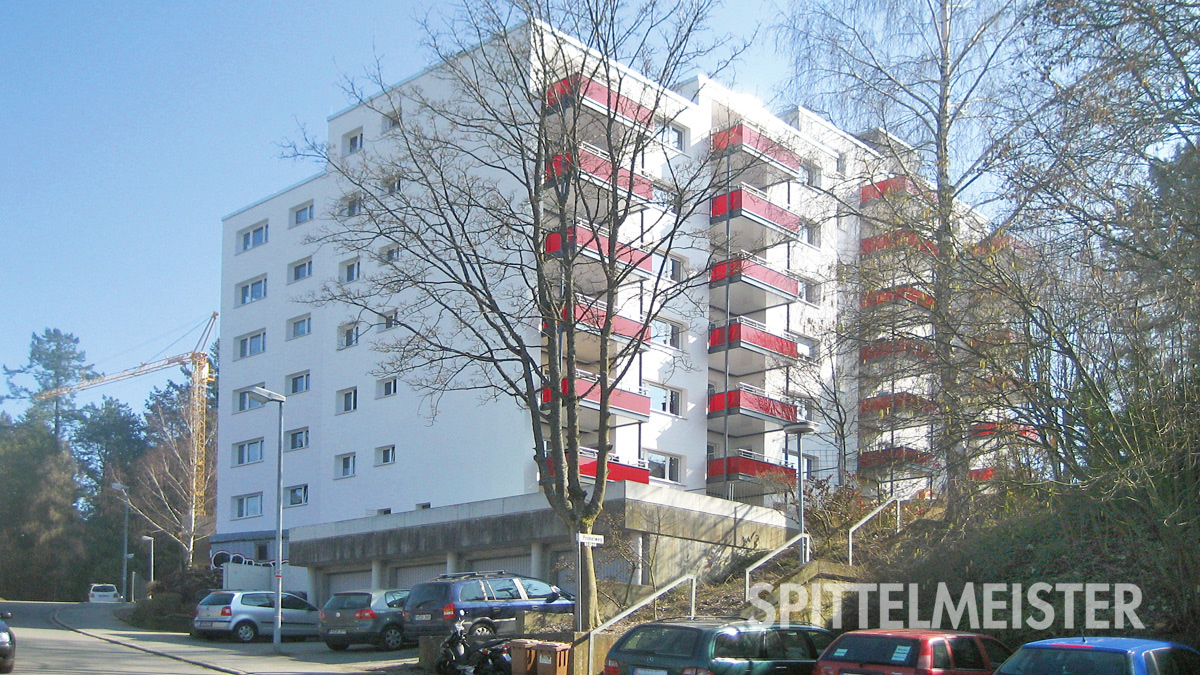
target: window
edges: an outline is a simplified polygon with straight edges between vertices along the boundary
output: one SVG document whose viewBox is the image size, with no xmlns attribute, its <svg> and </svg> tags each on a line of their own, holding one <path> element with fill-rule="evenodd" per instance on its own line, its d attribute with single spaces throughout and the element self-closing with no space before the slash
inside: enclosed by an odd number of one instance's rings
<svg viewBox="0 0 1200 675">
<path fill-rule="evenodd" d="M 295 486 L 286 488 L 285 499 L 284 505 L 288 507 L 304 505 L 308 503 L 309 496 L 308 491 L 308 484 Z"/>
<path fill-rule="evenodd" d="M 394 245 L 383 248 L 380 253 L 380 256 L 383 261 L 387 263 L 392 263 L 397 261 L 400 256 L 400 247 Z"/>
<path fill-rule="evenodd" d="M 241 412 L 258 408 L 263 406 L 264 402 L 256 399 L 250 395 L 249 387 L 235 391 L 236 405 L 236 411 Z M 260 383 L 256 386 L 261 386 L 265 383 Z"/>
<path fill-rule="evenodd" d="M 401 178 L 396 177 L 395 177 L 384 180 L 383 187 L 385 192 L 390 195 L 398 193 L 402 188 Z"/>
<path fill-rule="evenodd" d="M 354 476 L 356 472 L 356 453 L 349 453 L 335 457 L 335 478 L 342 478 Z"/>
<path fill-rule="evenodd" d="M 256 560 L 261 560 L 263 561 L 268 560 L 268 545 L 263 542 L 258 542 L 255 546 L 256 555 L 255 556 Z"/>
<path fill-rule="evenodd" d="M 955 637 L 948 640 L 955 669 L 986 669 L 986 664 L 981 653 L 973 637 Z"/>
<path fill-rule="evenodd" d="M 804 300 L 812 305 L 820 304 L 822 292 L 821 284 L 817 282 L 806 280 L 802 280 L 803 287 L 802 291 Z"/>
<path fill-rule="evenodd" d="M 393 445 L 378 447 L 375 452 L 376 457 L 375 461 L 376 465 L 387 465 L 395 463 L 396 453 L 395 446 Z"/>
<path fill-rule="evenodd" d="M 395 113 L 391 115 L 385 115 L 383 121 L 383 127 L 384 131 L 394 130 L 400 126 L 400 120 L 399 113 Z"/>
<path fill-rule="evenodd" d="M 686 276 L 686 267 L 683 259 L 672 256 L 664 256 L 657 254 L 652 254 L 651 259 L 653 272 L 660 275 L 664 278 L 676 282 L 683 281 Z"/>
<path fill-rule="evenodd" d="M 358 397 L 357 394 L 357 387 L 339 391 L 337 394 L 338 413 L 345 413 L 357 410 Z"/>
<path fill-rule="evenodd" d="M 234 465 L 238 466 L 262 461 L 263 457 L 263 438 L 252 440 L 235 444 L 233 460 Z"/>
<path fill-rule="evenodd" d="M 848 170 L 848 157 L 843 153 L 838 153 L 836 161 L 836 170 L 839 174 L 846 175 Z"/>
<path fill-rule="evenodd" d="M 646 456 L 651 477 L 673 482 L 680 483 L 680 457 L 671 455 L 653 452 L 648 452 Z"/>
<path fill-rule="evenodd" d="M 662 320 L 654 320 L 651 324 L 651 339 L 653 343 L 677 349 L 681 349 L 683 345 L 683 329 L 678 325 L 668 321 Z"/>
<path fill-rule="evenodd" d="M 262 512 L 262 493 L 238 496 L 233 498 L 233 517 L 236 519 L 261 516 Z"/>
<path fill-rule="evenodd" d="M 344 282 L 352 282 L 358 280 L 361 274 L 360 260 L 356 259 L 343 263 L 341 266 L 341 280 Z"/>
<path fill-rule="evenodd" d="M 398 379 L 394 377 L 378 381 L 377 386 L 377 396 L 379 398 L 392 396 L 396 394 L 398 390 Z"/>
<path fill-rule="evenodd" d="M 682 395 L 680 391 L 658 385 L 648 384 L 645 386 L 649 393 L 651 401 L 651 409 L 657 411 L 679 416 L 682 410 Z"/>
<path fill-rule="evenodd" d="M 797 355 L 802 359 L 811 361 L 816 360 L 819 353 L 819 342 L 811 338 L 801 336 L 797 336 L 795 341 L 797 345 Z"/>
<path fill-rule="evenodd" d="M 801 225 L 797 233 L 799 240 L 804 243 L 814 247 L 820 247 L 820 225 L 805 221 Z"/>
<path fill-rule="evenodd" d="M 239 338 L 238 343 L 238 358 L 244 358 L 262 353 L 265 349 L 265 330 L 260 330 L 256 332 Z"/>
<path fill-rule="evenodd" d="M 290 267 L 289 278 L 291 282 L 299 281 L 308 278 L 312 276 L 312 261 L 310 257 L 294 263 Z"/>
<path fill-rule="evenodd" d="M 353 217 L 361 215 L 363 212 L 363 203 L 360 197 L 351 197 L 344 200 L 343 205 L 343 215 L 347 217 Z"/>
<path fill-rule="evenodd" d="M 268 239 L 268 224 L 263 222 L 242 231 L 240 234 L 241 239 L 240 250 L 245 251 L 267 243 Z"/>
<path fill-rule="evenodd" d="M 343 142 L 346 155 L 355 153 L 363 149 L 364 145 L 364 141 L 362 129 L 361 128 L 346 134 L 343 138 Z"/>
<path fill-rule="evenodd" d="M 238 289 L 239 305 L 243 305 L 265 298 L 267 294 L 267 278 L 264 276 L 240 284 Z"/>
<path fill-rule="evenodd" d="M 360 326 L 356 323 L 351 324 L 344 324 L 339 328 L 338 343 L 338 349 L 352 347 L 358 344 L 360 335 Z"/>
<path fill-rule="evenodd" d="M 306 370 L 305 372 L 292 375 L 288 377 L 288 394 L 296 394 L 308 391 L 310 387 L 310 373 Z"/>
<path fill-rule="evenodd" d="M 302 428 L 287 432 L 288 444 L 287 450 L 296 450 L 305 448 L 309 446 L 309 428 Z"/>
<path fill-rule="evenodd" d="M 293 212 L 292 221 L 293 225 L 298 225 L 303 224 L 312 220 L 314 216 L 314 207 L 311 202 L 303 206 L 296 208 Z"/>
<path fill-rule="evenodd" d="M 659 129 L 656 134 L 657 140 L 667 147 L 676 150 L 683 151 L 685 147 L 685 133 L 683 129 L 673 124 L 666 124 Z"/>
<path fill-rule="evenodd" d="M 415 504 L 415 510 L 426 510 L 431 508 L 431 502 L 425 502 L 423 503 L 419 503 Z"/>
<path fill-rule="evenodd" d="M 399 326 L 398 313 L 397 309 L 392 311 L 380 314 L 381 323 L 380 330 L 383 331 L 389 330 Z"/>
<path fill-rule="evenodd" d="M 311 330 L 311 318 L 309 314 L 304 316 L 295 318 L 289 321 L 288 328 L 288 338 L 292 339 L 304 336 L 310 334 Z"/>
</svg>

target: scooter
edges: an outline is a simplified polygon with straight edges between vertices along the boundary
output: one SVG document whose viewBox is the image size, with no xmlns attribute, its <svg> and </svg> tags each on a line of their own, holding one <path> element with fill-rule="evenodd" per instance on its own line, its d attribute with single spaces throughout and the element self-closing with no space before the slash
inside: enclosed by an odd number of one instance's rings
<svg viewBox="0 0 1200 675">
<path fill-rule="evenodd" d="M 450 635 L 442 642 L 440 654 L 435 664 L 435 670 L 438 675 L 512 675 L 511 659 L 508 647 L 509 638 L 493 639 L 475 644 L 471 641 L 461 626 L 456 625 Z"/>
</svg>

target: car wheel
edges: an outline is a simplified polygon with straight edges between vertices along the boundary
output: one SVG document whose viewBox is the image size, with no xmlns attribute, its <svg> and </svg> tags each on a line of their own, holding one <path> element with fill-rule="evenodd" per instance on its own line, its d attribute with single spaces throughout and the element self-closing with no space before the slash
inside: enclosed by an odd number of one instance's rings
<svg viewBox="0 0 1200 675">
<path fill-rule="evenodd" d="M 326 642 L 326 646 L 331 650 L 336 651 L 345 651 L 349 645 L 345 643 Z"/>
<path fill-rule="evenodd" d="M 15 665 L 15 659 L 5 664 L 0 665 L 0 673 L 12 673 L 14 669 Z"/>
<path fill-rule="evenodd" d="M 403 632 L 399 626 L 389 625 L 384 628 L 380 635 L 378 646 L 381 650 L 393 651 L 401 648 L 404 643 L 404 636 Z"/>
<path fill-rule="evenodd" d="M 238 642 L 247 643 L 251 642 L 257 637 L 258 632 L 254 624 L 248 621 L 244 621 L 235 626 L 231 634 L 232 638 Z"/>
<path fill-rule="evenodd" d="M 469 631 L 469 634 L 476 637 L 486 638 L 494 636 L 496 633 L 495 628 L 490 623 L 480 622 L 472 625 Z"/>
</svg>

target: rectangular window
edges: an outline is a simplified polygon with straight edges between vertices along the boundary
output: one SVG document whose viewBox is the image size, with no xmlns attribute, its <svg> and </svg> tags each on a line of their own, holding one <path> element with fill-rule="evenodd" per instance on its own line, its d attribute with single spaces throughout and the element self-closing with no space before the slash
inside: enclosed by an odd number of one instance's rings
<svg viewBox="0 0 1200 675">
<path fill-rule="evenodd" d="M 358 399 L 356 387 L 338 391 L 337 396 L 338 406 L 337 413 L 345 413 L 357 410 Z"/>
<path fill-rule="evenodd" d="M 389 330 L 399 326 L 398 311 L 392 309 L 392 311 L 380 314 L 381 322 L 380 330 L 383 331 Z"/>
<path fill-rule="evenodd" d="M 395 461 L 396 453 L 394 445 L 389 445 L 376 448 L 376 465 L 386 465 L 393 464 Z"/>
<path fill-rule="evenodd" d="M 233 516 L 235 519 L 255 517 L 262 515 L 262 493 L 258 493 L 233 497 Z"/>
<path fill-rule="evenodd" d="M 683 129 L 673 124 L 666 124 L 659 129 L 656 134 L 657 140 L 668 148 L 683 151 L 685 147 L 685 133 Z"/>
<path fill-rule="evenodd" d="M 241 412 L 258 408 L 264 405 L 263 401 L 258 400 L 251 396 L 249 391 L 250 387 L 235 391 L 236 405 L 236 411 Z M 256 386 L 261 386 L 265 383 L 260 383 Z"/>
<path fill-rule="evenodd" d="M 377 383 L 377 397 L 387 397 L 395 395 L 398 390 L 398 379 L 394 377 L 381 380 Z"/>
<path fill-rule="evenodd" d="M 349 453 L 335 457 L 335 477 L 342 478 L 354 476 L 356 472 L 356 453 Z"/>
<path fill-rule="evenodd" d="M 294 263 L 290 267 L 290 272 L 289 277 L 291 282 L 299 281 L 308 278 L 312 276 L 312 258 L 308 258 Z"/>
<path fill-rule="evenodd" d="M 240 250 L 245 251 L 267 243 L 268 239 L 268 224 L 263 222 L 242 231 L 240 235 L 241 239 Z"/>
<path fill-rule="evenodd" d="M 262 438 L 235 444 L 233 462 L 235 466 L 263 461 L 263 440 Z"/>
<path fill-rule="evenodd" d="M 651 324 L 651 339 L 653 343 L 677 349 L 681 349 L 683 345 L 683 330 L 681 326 L 665 320 L 654 320 Z"/>
<path fill-rule="evenodd" d="M 307 504 L 309 499 L 308 490 L 308 484 L 295 486 L 286 488 L 284 505 L 289 507 Z"/>
<path fill-rule="evenodd" d="M 310 334 L 311 330 L 311 317 L 308 315 L 296 318 L 289 321 L 289 327 L 288 331 L 289 339 L 301 337 Z"/>
<path fill-rule="evenodd" d="M 308 447 L 309 443 L 309 428 L 303 428 L 289 431 L 287 435 L 288 441 L 288 450 L 296 450 Z"/>
<path fill-rule="evenodd" d="M 678 483 L 680 482 L 680 457 L 671 455 L 653 452 L 647 452 L 647 461 L 651 477 Z"/>
<path fill-rule="evenodd" d="M 314 216 L 314 207 L 312 203 L 294 209 L 292 221 L 294 225 L 298 225 L 303 224 L 312 220 Z"/>
<path fill-rule="evenodd" d="M 296 394 L 308 391 L 310 387 L 310 372 L 306 372 L 295 374 L 288 377 L 288 390 L 289 394 Z"/>
<path fill-rule="evenodd" d="M 240 284 L 238 290 L 239 304 L 242 305 L 259 300 L 266 297 L 267 293 L 267 278 L 264 276 L 259 278 Z"/>
<path fill-rule="evenodd" d="M 814 247 L 820 247 L 820 225 L 815 223 L 807 222 L 802 222 L 797 234 L 800 241 Z"/>
<path fill-rule="evenodd" d="M 400 117 L 398 112 L 393 114 L 384 116 L 383 125 L 383 129 L 386 131 L 394 130 L 400 126 Z"/>
<path fill-rule="evenodd" d="M 238 358 L 244 358 L 262 353 L 265 349 L 265 331 L 261 330 L 238 339 Z"/>
<path fill-rule="evenodd" d="M 683 259 L 672 256 L 664 256 L 657 254 L 652 254 L 651 258 L 652 268 L 653 272 L 661 276 L 666 279 L 677 282 L 685 280 L 686 275 L 686 267 Z"/>
<path fill-rule="evenodd" d="M 363 133 L 360 128 L 347 134 L 343 138 L 343 145 L 346 155 L 355 153 L 363 149 L 364 143 Z"/>
<path fill-rule="evenodd" d="M 645 384 L 651 399 L 651 409 L 657 411 L 675 415 L 681 415 L 682 407 L 682 393 L 678 390 L 653 384 Z"/>
<path fill-rule="evenodd" d="M 383 186 L 386 193 L 392 195 L 400 192 L 402 186 L 400 178 L 389 178 L 384 181 Z"/>
<path fill-rule="evenodd" d="M 803 288 L 803 299 L 807 302 L 816 305 L 821 303 L 822 288 L 820 283 L 807 280 L 802 280 Z"/>
<path fill-rule="evenodd" d="M 384 262 L 389 263 L 396 262 L 400 256 L 400 247 L 392 245 L 394 246 L 388 246 L 381 250 L 380 256 Z"/>
<path fill-rule="evenodd" d="M 360 335 L 360 328 L 358 324 L 344 324 L 339 328 L 338 345 L 339 348 L 345 348 L 352 347 L 358 344 Z"/>
<path fill-rule="evenodd" d="M 363 203 L 360 197 L 351 197 L 344 200 L 343 205 L 343 215 L 347 217 L 353 217 L 361 215 L 363 212 Z"/>
<path fill-rule="evenodd" d="M 361 275 L 360 261 L 355 259 L 350 261 L 343 263 L 341 267 L 341 280 L 344 282 L 352 282 L 358 280 Z"/>
<path fill-rule="evenodd" d="M 797 336 L 796 340 L 797 348 L 797 353 L 800 358 L 812 361 L 817 358 L 819 349 L 819 343 L 815 340 L 807 337 Z"/>
</svg>

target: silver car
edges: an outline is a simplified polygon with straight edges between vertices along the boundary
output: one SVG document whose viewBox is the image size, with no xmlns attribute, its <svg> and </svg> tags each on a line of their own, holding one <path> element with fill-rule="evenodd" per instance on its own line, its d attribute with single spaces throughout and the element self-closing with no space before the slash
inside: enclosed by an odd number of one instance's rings
<svg viewBox="0 0 1200 675">
<path fill-rule="evenodd" d="M 273 635 L 275 616 L 274 591 L 217 591 L 211 593 L 199 602 L 193 622 L 193 631 L 197 636 L 208 639 L 226 637 L 241 642 L 250 642 L 260 635 Z M 318 636 L 318 609 L 301 598 L 285 592 L 282 597 L 282 624 L 281 637 L 305 638 Z"/>
<path fill-rule="evenodd" d="M 320 637 L 331 650 L 342 651 L 352 644 L 371 644 L 383 650 L 393 650 L 401 648 L 406 641 L 402 624 L 402 612 L 409 593 L 408 589 L 368 589 L 335 593 L 324 606 L 320 614 Z"/>
</svg>

